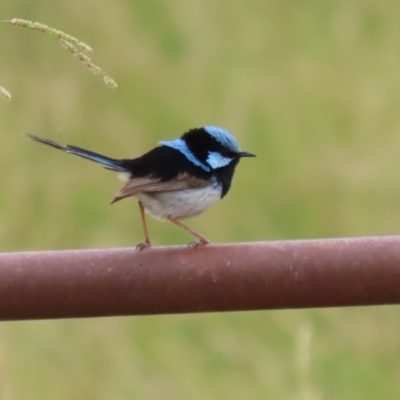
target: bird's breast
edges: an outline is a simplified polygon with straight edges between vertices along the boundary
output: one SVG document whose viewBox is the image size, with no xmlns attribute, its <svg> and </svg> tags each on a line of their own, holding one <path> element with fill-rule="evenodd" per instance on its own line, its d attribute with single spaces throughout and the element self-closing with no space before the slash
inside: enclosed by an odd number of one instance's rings
<svg viewBox="0 0 400 400">
<path fill-rule="evenodd" d="M 147 211 L 155 217 L 162 219 L 182 219 L 194 217 L 202 213 L 213 204 L 221 199 L 222 187 L 219 183 L 213 182 L 208 186 L 200 188 L 161 192 L 147 193 L 139 193 L 134 195 L 140 200 Z"/>
</svg>

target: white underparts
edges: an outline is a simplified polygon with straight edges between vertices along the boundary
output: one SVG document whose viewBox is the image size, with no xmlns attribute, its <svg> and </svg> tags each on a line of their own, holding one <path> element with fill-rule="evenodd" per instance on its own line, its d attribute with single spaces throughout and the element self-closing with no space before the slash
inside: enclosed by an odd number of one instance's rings
<svg viewBox="0 0 400 400">
<path fill-rule="evenodd" d="M 219 201 L 221 198 L 222 187 L 215 182 L 211 182 L 209 186 L 200 188 L 172 191 L 148 193 L 139 193 L 135 195 L 141 202 L 148 213 L 155 217 L 162 219 L 182 219 L 194 217 L 202 213 L 213 204 Z"/>
</svg>

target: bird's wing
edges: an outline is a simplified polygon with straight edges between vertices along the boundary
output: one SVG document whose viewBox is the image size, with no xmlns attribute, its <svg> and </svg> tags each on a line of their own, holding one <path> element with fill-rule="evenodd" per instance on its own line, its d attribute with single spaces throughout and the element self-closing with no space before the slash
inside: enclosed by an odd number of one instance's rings
<svg viewBox="0 0 400 400">
<path fill-rule="evenodd" d="M 111 203 L 111 204 L 124 198 L 132 196 L 138 193 L 150 193 L 182 190 L 206 187 L 209 183 L 209 181 L 191 176 L 186 173 L 181 173 L 176 177 L 167 181 L 163 181 L 159 178 L 149 177 L 137 177 L 131 178 L 121 190 L 114 198 Z"/>
</svg>

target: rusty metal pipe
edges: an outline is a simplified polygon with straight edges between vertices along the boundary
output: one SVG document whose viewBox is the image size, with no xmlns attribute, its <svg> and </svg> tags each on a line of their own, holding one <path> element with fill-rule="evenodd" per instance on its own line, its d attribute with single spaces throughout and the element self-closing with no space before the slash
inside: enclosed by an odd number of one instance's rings
<svg viewBox="0 0 400 400">
<path fill-rule="evenodd" d="M 400 236 L 363 238 L 285 241 L 200 246 L 196 248 L 178 247 L 159 247 L 138 251 L 132 248 L 112 249 L 10 253 L 0 254 L 0 320 L 12 320 L 180 313 L 295 308 L 400 304 Z"/>
</svg>

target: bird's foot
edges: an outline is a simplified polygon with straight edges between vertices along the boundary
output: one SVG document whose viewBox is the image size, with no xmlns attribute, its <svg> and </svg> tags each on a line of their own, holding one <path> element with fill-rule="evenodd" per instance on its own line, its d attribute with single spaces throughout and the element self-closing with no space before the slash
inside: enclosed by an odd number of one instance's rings
<svg viewBox="0 0 400 400">
<path fill-rule="evenodd" d="M 193 248 L 204 245 L 211 244 L 211 242 L 204 238 L 202 240 L 190 242 L 188 245 L 189 248 Z"/>
<path fill-rule="evenodd" d="M 141 251 L 152 246 L 152 243 L 150 242 L 146 242 L 144 243 L 140 243 L 136 246 L 136 250 Z"/>
</svg>

